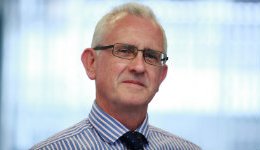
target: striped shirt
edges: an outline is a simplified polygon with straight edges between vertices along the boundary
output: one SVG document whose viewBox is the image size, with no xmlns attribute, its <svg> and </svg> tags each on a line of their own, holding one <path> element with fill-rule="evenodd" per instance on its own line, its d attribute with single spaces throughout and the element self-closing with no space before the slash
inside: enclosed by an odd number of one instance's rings
<svg viewBox="0 0 260 150">
<path fill-rule="evenodd" d="M 124 133 L 129 131 L 126 127 L 103 111 L 96 103 L 94 103 L 88 119 L 86 119 L 71 127 L 59 133 L 36 145 L 31 148 L 31 150 L 126 150 L 126 148 L 119 139 Z M 143 148 L 146 150 L 201 150 L 198 146 L 186 140 L 155 127 L 148 124 L 148 117 L 146 117 L 144 121 L 140 127 L 136 130 L 144 135 L 148 139 L 148 144 Z"/>
</svg>

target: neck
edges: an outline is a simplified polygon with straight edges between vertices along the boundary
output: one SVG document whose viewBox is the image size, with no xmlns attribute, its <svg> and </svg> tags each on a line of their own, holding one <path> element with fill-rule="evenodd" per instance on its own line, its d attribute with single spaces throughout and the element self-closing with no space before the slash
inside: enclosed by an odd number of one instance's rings
<svg viewBox="0 0 260 150">
<path fill-rule="evenodd" d="M 130 130 L 133 131 L 137 129 L 143 122 L 146 116 L 147 112 L 147 105 L 143 106 L 125 106 L 125 107 L 121 105 L 120 106 L 110 105 L 102 103 L 97 100 L 97 103 L 99 107 L 108 114 L 117 120 L 126 127 Z"/>
</svg>

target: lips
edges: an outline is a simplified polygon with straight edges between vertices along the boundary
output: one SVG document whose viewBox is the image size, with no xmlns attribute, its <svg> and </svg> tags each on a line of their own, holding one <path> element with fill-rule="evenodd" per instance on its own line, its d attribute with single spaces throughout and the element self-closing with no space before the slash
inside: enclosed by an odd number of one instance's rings
<svg viewBox="0 0 260 150">
<path fill-rule="evenodd" d="M 145 84 L 139 81 L 135 80 L 126 80 L 122 82 L 124 83 L 133 84 L 141 86 L 145 86 Z"/>
</svg>

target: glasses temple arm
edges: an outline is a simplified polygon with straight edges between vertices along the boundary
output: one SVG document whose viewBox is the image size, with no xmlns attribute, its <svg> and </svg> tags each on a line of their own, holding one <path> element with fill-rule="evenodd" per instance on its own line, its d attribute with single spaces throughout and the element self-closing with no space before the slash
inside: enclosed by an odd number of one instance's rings
<svg viewBox="0 0 260 150">
<path fill-rule="evenodd" d="M 97 50 L 104 50 L 109 48 L 113 48 L 115 46 L 113 45 L 109 45 L 107 46 L 97 46 L 92 49 Z"/>
</svg>

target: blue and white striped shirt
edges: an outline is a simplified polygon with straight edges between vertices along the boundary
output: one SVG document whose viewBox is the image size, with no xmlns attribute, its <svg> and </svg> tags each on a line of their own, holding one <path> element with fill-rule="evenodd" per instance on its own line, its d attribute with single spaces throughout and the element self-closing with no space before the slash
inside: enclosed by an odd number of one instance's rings
<svg viewBox="0 0 260 150">
<path fill-rule="evenodd" d="M 73 126 L 57 134 L 38 144 L 31 148 L 33 150 L 125 150 L 126 148 L 119 139 L 125 132 L 129 131 L 126 127 L 103 111 L 96 103 L 94 103 L 88 119 L 84 120 Z M 143 148 L 146 150 L 201 150 L 198 146 L 188 141 L 167 132 L 157 128 L 148 124 L 148 117 L 146 117 L 144 121 L 140 127 L 136 130 L 144 135 L 148 139 L 148 144 Z"/>
</svg>

